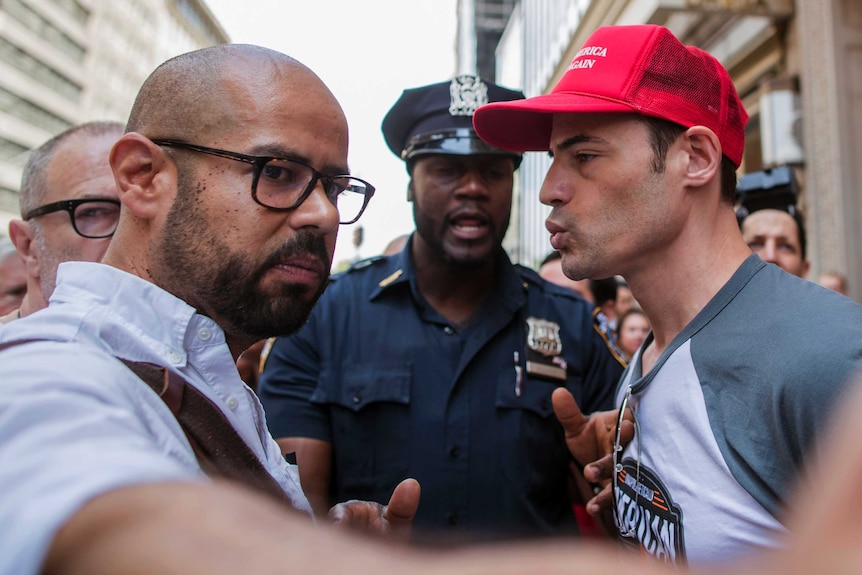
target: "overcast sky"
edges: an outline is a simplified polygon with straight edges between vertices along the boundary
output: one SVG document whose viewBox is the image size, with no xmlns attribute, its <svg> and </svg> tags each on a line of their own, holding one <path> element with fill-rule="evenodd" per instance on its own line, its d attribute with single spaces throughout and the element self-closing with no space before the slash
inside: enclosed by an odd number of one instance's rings
<svg viewBox="0 0 862 575">
<path fill-rule="evenodd" d="M 286 53 L 308 66 L 325 82 L 344 108 L 350 126 L 350 146 L 349 161 L 352 174 L 370 181 L 378 190 L 359 223 L 341 227 L 334 262 L 379 254 L 392 237 L 413 230 L 411 206 L 406 201 L 407 175 L 402 161 L 394 156 L 385 145 L 380 129 L 383 117 L 404 89 L 450 79 L 455 73 L 456 0 L 243 0 L 205 0 L 234 42 L 257 44 Z M 363 225 L 365 240 L 358 253 L 352 244 L 353 227 Z"/>
</svg>

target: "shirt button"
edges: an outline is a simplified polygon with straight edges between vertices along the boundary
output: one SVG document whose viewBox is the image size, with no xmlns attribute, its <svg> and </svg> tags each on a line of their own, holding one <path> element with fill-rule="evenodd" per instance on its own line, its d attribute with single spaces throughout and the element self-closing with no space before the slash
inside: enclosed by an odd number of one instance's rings
<svg viewBox="0 0 862 575">
<path fill-rule="evenodd" d="M 452 458 L 458 458 L 460 455 L 460 451 L 459 447 L 456 446 L 451 448 L 449 453 Z"/>
<path fill-rule="evenodd" d="M 168 360 L 171 364 L 178 365 L 184 362 L 184 355 L 177 351 L 171 350 L 168 355 Z"/>
<path fill-rule="evenodd" d="M 204 327 L 199 330 L 198 334 L 199 338 L 203 341 L 208 341 L 212 336 L 212 331 L 208 328 Z"/>
<path fill-rule="evenodd" d="M 228 407 L 232 410 L 236 409 L 238 405 L 238 401 L 235 397 L 231 396 L 227 399 L 227 403 Z"/>
<path fill-rule="evenodd" d="M 445 326 L 443 330 L 445 334 L 450 335 L 451 335 L 455 332 L 454 331 L 450 326 Z"/>
</svg>

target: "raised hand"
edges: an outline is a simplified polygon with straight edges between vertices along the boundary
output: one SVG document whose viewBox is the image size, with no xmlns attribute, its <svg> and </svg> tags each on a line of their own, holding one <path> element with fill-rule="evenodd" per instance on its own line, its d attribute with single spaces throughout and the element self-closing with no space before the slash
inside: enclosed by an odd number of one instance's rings
<svg viewBox="0 0 862 575">
<path fill-rule="evenodd" d="M 352 500 L 340 503 L 332 507 L 327 516 L 333 524 L 345 526 L 370 533 L 383 534 L 398 540 L 409 540 L 412 528 L 412 522 L 418 507 L 421 493 L 420 484 L 414 479 L 405 479 L 396 486 L 387 506 L 374 502 Z"/>
<path fill-rule="evenodd" d="M 612 504 L 611 480 L 613 472 L 613 453 L 619 412 L 615 410 L 597 412 L 587 415 L 583 414 L 573 396 L 567 389 L 560 387 L 552 393 L 552 400 L 555 413 L 564 430 L 566 443 L 573 458 L 582 469 L 584 478 L 594 486 L 594 496 L 587 501 L 586 508 L 590 514 L 597 515 L 604 509 L 609 509 Z M 634 434 L 633 416 L 627 410 L 620 431 L 620 443 L 623 447 L 631 440 Z"/>
</svg>

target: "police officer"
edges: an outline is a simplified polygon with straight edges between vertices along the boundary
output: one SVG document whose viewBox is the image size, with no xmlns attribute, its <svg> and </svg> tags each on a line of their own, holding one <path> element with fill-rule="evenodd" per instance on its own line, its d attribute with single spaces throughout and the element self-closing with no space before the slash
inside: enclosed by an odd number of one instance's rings
<svg viewBox="0 0 862 575">
<path fill-rule="evenodd" d="M 608 409 L 621 368 L 593 326 L 590 305 L 573 292 L 542 280 L 534 271 L 512 264 L 501 246 L 509 222 L 514 175 L 522 155 L 493 148 L 478 138 L 472 128 L 472 111 L 485 102 L 523 98 L 523 94 L 466 74 L 445 82 L 405 90 L 383 120 L 382 129 L 389 148 L 406 162 L 416 229 L 400 254 L 366 260 L 335 276 L 300 333 L 275 342 L 261 375 L 260 392 L 270 428 L 285 452 L 296 452 L 303 488 L 318 512 L 324 512 L 332 501 L 356 498 L 386 501 L 394 486 L 408 476 L 420 480 L 422 498 L 413 525 L 414 540 L 424 542 L 465 542 L 578 531 L 567 489 L 569 455 L 549 398 L 557 385 L 569 388 L 586 411 Z"/>
</svg>

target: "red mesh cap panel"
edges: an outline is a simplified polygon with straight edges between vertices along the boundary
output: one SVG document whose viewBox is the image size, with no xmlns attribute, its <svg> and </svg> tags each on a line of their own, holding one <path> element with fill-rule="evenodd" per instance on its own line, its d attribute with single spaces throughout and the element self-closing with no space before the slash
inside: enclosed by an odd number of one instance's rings
<svg viewBox="0 0 862 575">
<path fill-rule="evenodd" d="M 683 47 L 674 36 L 667 34 L 657 43 L 652 58 L 645 60 L 642 78 L 633 88 L 632 100 L 643 114 L 662 118 L 688 127 L 700 125 L 710 128 L 719 137 L 723 153 L 737 165 L 741 162 L 744 138 L 744 129 L 747 117 L 728 73 L 714 57 L 696 47 Z"/>
</svg>

